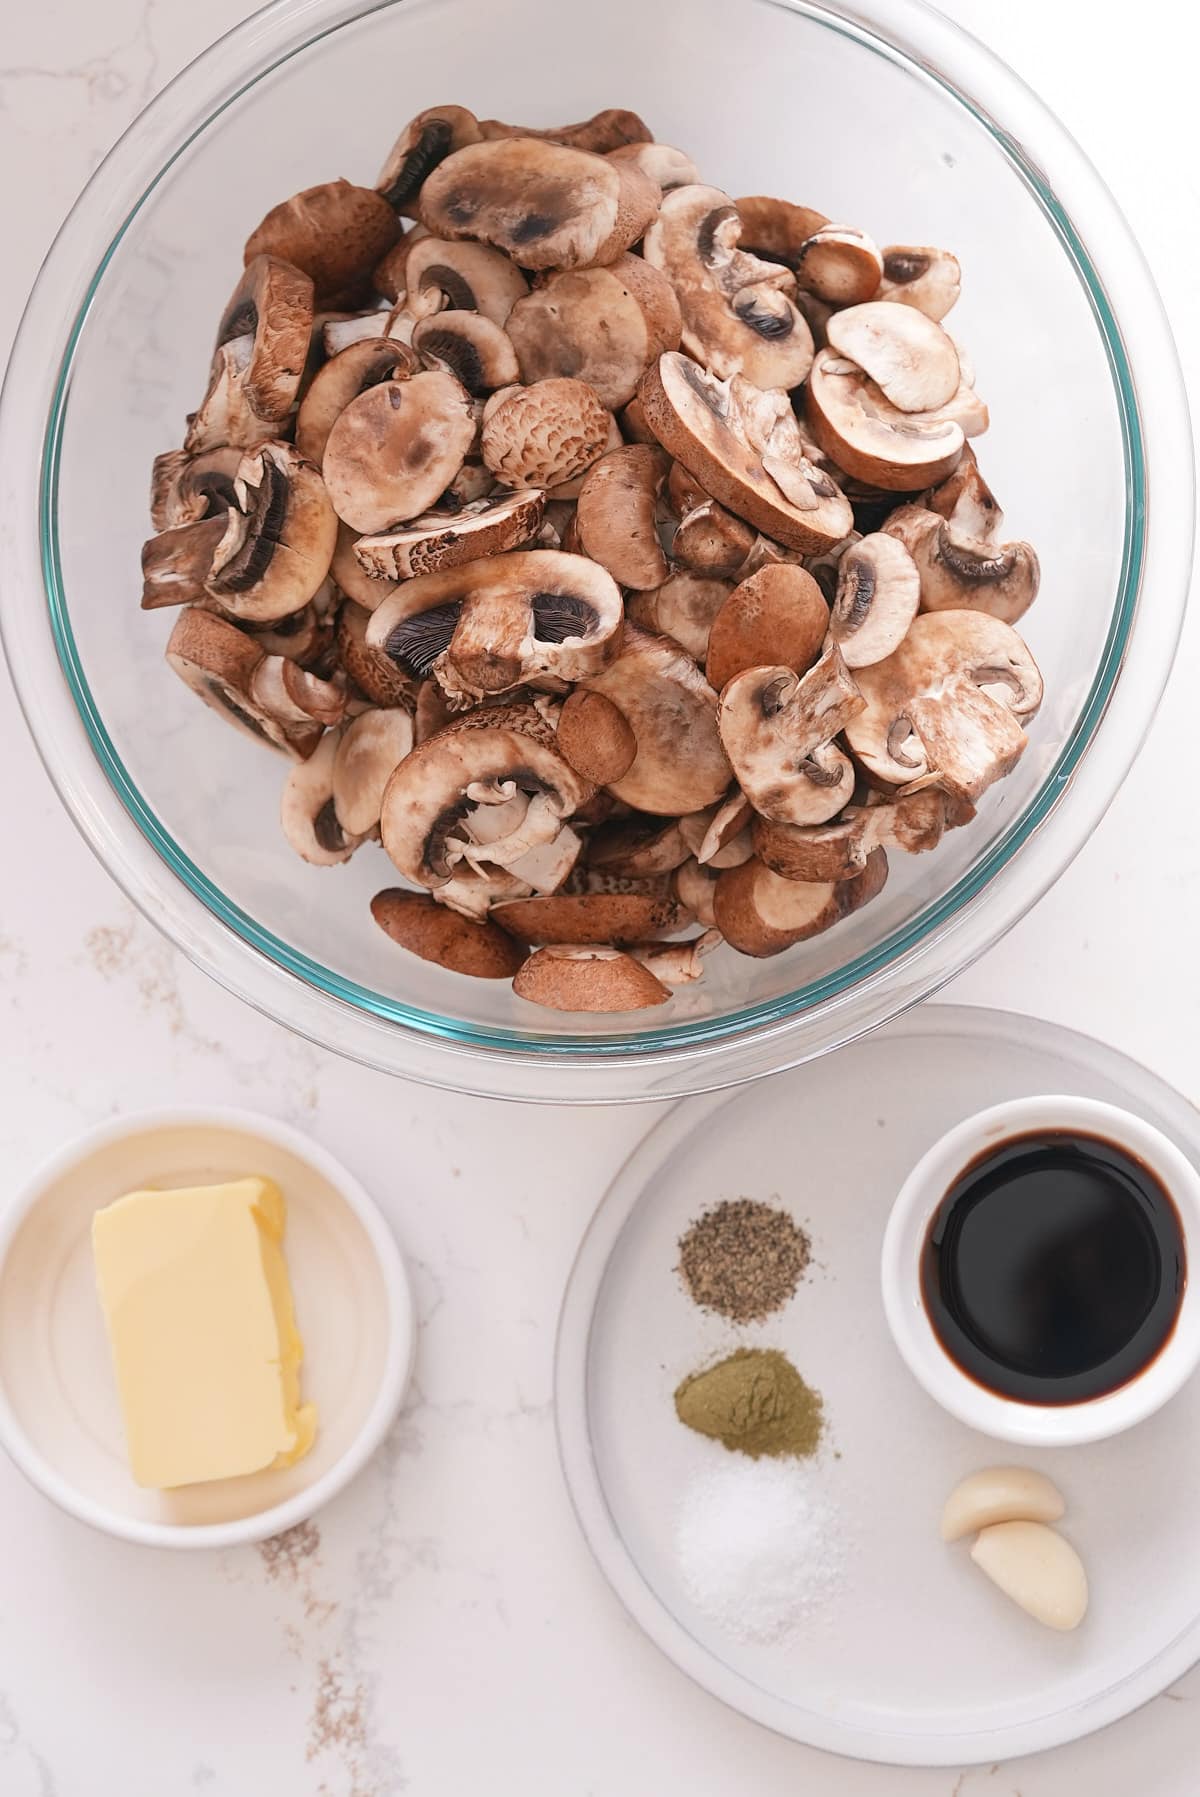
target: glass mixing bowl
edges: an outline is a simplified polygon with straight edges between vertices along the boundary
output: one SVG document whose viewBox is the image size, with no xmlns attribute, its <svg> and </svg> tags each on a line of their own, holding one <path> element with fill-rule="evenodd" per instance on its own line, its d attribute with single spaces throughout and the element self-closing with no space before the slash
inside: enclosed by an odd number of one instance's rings
<svg viewBox="0 0 1200 1797">
<path fill-rule="evenodd" d="M 909 0 L 809 3 L 762 0 L 505 0 L 280 0 L 212 47 L 146 110 L 94 176 L 50 252 L 17 339 L 1 419 L 4 636 L 23 706 L 52 777 L 84 835 L 128 894 L 185 952 L 246 1000 L 320 1043 L 407 1077 L 501 1096 L 600 1101 L 665 1097 L 747 1079 L 830 1049 L 930 993 L 1008 929 L 1070 862 L 1111 799 L 1149 724 L 1174 652 L 1190 567 L 1193 477 L 1184 387 L 1158 297 L 1124 222 L 1078 148 L 1011 72 L 937 13 Z M 195 702 L 161 660 L 172 615 L 138 612 L 138 562 L 152 455 L 175 443 L 203 388 L 214 324 L 239 272 L 245 234 L 278 199 L 337 174 L 371 183 L 398 127 L 418 109 L 445 100 L 536 125 L 631 106 L 730 193 L 777 192 L 864 227 L 879 241 L 945 244 L 962 258 L 966 283 L 950 326 L 968 348 L 994 421 L 980 454 L 1015 534 L 1035 542 L 1043 562 L 1043 594 L 1023 627 L 1046 678 L 1046 700 L 1017 773 L 986 796 L 977 821 L 922 858 L 896 856 L 884 895 L 828 934 L 765 963 L 720 950 L 702 983 L 653 1013 L 581 1019 L 533 1009 L 498 982 L 472 982 L 405 955 L 370 922 L 368 898 L 391 879 L 382 850 L 368 846 L 341 870 L 311 869 L 283 843 L 276 816 L 285 766 Z"/>
</svg>

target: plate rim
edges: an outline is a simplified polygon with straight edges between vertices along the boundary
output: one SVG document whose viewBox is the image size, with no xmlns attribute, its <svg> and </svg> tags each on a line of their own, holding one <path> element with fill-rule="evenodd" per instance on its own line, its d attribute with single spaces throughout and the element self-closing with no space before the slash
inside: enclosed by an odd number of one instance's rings
<svg viewBox="0 0 1200 1797">
<path fill-rule="evenodd" d="M 720 1703 L 786 1739 L 853 1760 L 894 1766 L 957 1767 L 1006 1760 L 1068 1744 L 1120 1720 L 1158 1696 L 1200 1660 L 1200 1613 L 1144 1666 L 1067 1707 L 1020 1724 L 922 1736 L 848 1726 L 817 1710 L 803 1710 L 763 1691 L 694 1639 L 646 1582 L 625 1545 L 609 1509 L 592 1447 L 588 1413 L 588 1365 L 595 1305 L 613 1249 L 656 1168 L 694 1126 L 759 1087 L 753 1086 L 681 1098 L 642 1136 L 613 1176 L 590 1218 L 567 1279 L 556 1332 L 553 1385 L 555 1426 L 560 1467 L 573 1513 L 593 1560 L 628 1615 L 666 1659 Z M 1001 1007 L 927 1003 L 836 1052 L 850 1054 L 879 1036 L 1002 1035 L 1057 1048 L 1072 1065 L 1078 1063 L 1080 1043 L 1133 1096 L 1146 1093 L 1187 1136 L 1190 1157 L 1200 1160 L 1200 1109 L 1161 1075 L 1109 1043 L 1064 1024 Z M 800 1068 L 780 1071 L 779 1078 L 804 1077 Z"/>
</svg>

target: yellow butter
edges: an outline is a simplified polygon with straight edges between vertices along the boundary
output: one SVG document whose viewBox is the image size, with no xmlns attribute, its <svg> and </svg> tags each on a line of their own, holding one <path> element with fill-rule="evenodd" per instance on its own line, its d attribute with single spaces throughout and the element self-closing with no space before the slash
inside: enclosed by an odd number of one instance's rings
<svg viewBox="0 0 1200 1797">
<path fill-rule="evenodd" d="M 299 1371 L 303 1353 L 282 1244 L 287 1212 L 281 1192 L 270 1179 L 247 1178 L 226 1184 L 174 1190 L 136 1190 L 95 1213 L 92 1236 L 99 1292 L 110 1338 L 133 1477 L 142 1487 L 165 1488 L 231 1477 L 298 1461 L 313 1443 L 317 1421 L 314 1405 L 299 1403 Z"/>
</svg>

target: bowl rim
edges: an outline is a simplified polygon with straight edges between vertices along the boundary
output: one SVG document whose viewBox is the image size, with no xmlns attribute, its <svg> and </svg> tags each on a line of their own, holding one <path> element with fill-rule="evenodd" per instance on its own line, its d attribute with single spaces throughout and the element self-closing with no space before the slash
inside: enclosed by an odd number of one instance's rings
<svg viewBox="0 0 1200 1797">
<path fill-rule="evenodd" d="M 91 1499 L 58 1472 L 35 1447 L 17 1417 L 0 1379 L 0 1445 L 27 1479 L 62 1511 L 103 1532 L 139 1545 L 177 1549 L 217 1549 L 259 1542 L 306 1521 L 350 1483 L 380 1448 L 402 1405 L 415 1362 L 417 1326 L 415 1302 L 404 1257 L 382 1212 L 358 1179 L 329 1151 L 290 1124 L 240 1107 L 213 1105 L 176 1105 L 133 1112 L 107 1119 L 80 1133 L 36 1166 L 7 1205 L 0 1223 L 0 1273 L 24 1224 L 51 1184 L 110 1144 L 160 1130 L 183 1127 L 234 1130 L 269 1142 L 309 1165 L 337 1191 L 365 1230 L 381 1275 L 387 1312 L 388 1341 L 378 1389 L 358 1434 L 335 1463 L 312 1484 L 286 1500 L 231 1522 L 189 1525 L 143 1521 Z"/>
<path fill-rule="evenodd" d="M 1004 933 L 1055 880 L 1093 831 L 1137 753 L 1166 681 L 1183 617 L 1192 545 L 1192 450 L 1186 398 L 1169 327 L 1146 265 L 1110 195 L 1074 141 L 1016 76 L 972 38 L 919 0 L 768 0 L 777 8 L 810 18 L 941 88 L 988 131 L 1053 230 L 1083 287 L 1107 353 L 1126 462 L 1127 499 L 1121 575 L 1103 653 L 1070 733 L 1030 802 L 953 885 L 868 950 L 790 993 L 725 1013 L 602 1036 L 478 1026 L 389 999 L 318 965 L 241 911 L 178 847 L 129 779 L 92 696 L 74 642 L 63 584 L 56 525 L 57 483 L 72 365 L 95 293 L 139 209 L 186 148 L 259 79 L 318 39 L 382 8 L 372 0 L 275 0 L 197 57 L 138 117 L 84 189 L 49 253 L 18 333 L 0 407 L 0 457 L 9 465 L 7 523 L 0 541 L 14 573 L 0 592 L 0 624 L 19 696 L 49 774 L 86 839 L 130 897 L 178 946 L 235 993 L 314 1040 L 391 1072 L 492 1095 L 599 1102 L 709 1090 L 788 1065 L 858 1035 L 937 989 Z M 46 615 L 10 597 L 32 582 L 44 589 Z M 17 444 L 44 444 L 36 481 Z M 1137 319 L 1136 348 L 1128 345 L 1117 318 Z M 1076 792 L 1067 816 L 1061 802 L 1069 785 Z M 91 274 L 97 239 L 108 244 Z M 1040 170 L 1055 167 L 1054 190 Z M 994 882 L 1010 869 L 1002 895 Z"/>
</svg>

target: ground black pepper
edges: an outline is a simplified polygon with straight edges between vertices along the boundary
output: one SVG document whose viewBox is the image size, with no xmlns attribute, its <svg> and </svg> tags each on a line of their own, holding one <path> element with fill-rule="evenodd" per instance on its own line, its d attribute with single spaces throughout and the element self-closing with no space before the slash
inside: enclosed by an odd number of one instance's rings
<svg viewBox="0 0 1200 1797">
<path fill-rule="evenodd" d="M 753 1199 L 742 1198 L 721 1203 L 701 1214 L 680 1239 L 678 1271 L 689 1294 L 699 1307 L 716 1312 L 738 1324 L 758 1321 L 774 1313 L 792 1298 L 812 1256 L 810 1238 L 784 1211 Z"/>
</svg>

